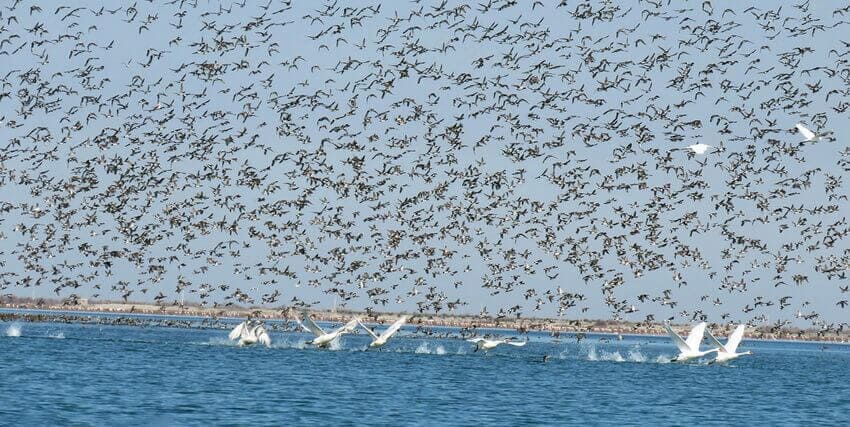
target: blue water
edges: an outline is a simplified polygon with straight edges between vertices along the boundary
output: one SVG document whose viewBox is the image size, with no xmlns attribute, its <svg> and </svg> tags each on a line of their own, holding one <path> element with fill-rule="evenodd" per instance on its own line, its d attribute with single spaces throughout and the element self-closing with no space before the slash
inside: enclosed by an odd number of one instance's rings
<svg viewBox="0 0 850 427">
<path fill-rule="evenodd" d="M 724 365 L 666 363 L 676 349 L 664 338 L 627 336 L 623 341 L 593 335 L 579 343 L 570 338 L 554 344 L 545 334 L 533 335 L 526 347 L 501 346 L 487 354 L 475 353 L 471 344 L 458 339 L 437 339 L 411 335 L 407 327 L 381 351 L 364 350 L 369 341 L 363 334 L 346 336 L 334 350 L 318 350 L 305 345 L 307 334 L 272 332 L 273 348 L 239 348 L 226 341 L 227 330 L 47 323 L 0 323 L 0 424 L 9 425 L 282 425 L 462 425 L 485 424 L 516 425 L 612 424 L 625 425 L 775 425 L 779 424 L 834 425 L 850 421 L 850 347 L 843 345 L 744 341 L 741 348 L 756 353 Z"/>
</svg>

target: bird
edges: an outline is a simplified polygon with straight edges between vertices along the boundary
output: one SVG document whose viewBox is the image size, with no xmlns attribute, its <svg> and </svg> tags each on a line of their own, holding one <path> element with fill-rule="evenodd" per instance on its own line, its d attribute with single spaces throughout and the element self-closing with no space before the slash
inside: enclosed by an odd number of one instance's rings
<svg viewBox="0 0 850 427">
<path fill-rule="evenodd" d="M 710 331 L 706 331 L 706 336 L 711 344 L 715 346 L 718 349 L 716 357 L 712 362 L 719 363 L 735 359 L 741 356 L 754 354 L 750 351 L 746 351 L 740 353 L 736 352 L 739 345 L 742 340 L 745 331 L 746 325 L 740 323 L 728 338 L 726 344 L 722 344 L 712 335 Z"/>
<path fill-rule="evenodd" d="M 481 337 L 477 337 L 479 338 L 467 339 L 468 342 L 473 342 L 476 346 L 474 352 L 480 351 L 486 352 L 502 344 L 506 344 L 511 345 L 517 347 L 521 347 L 527 344 L 527 341 L 523 341 L 519 342 L 514 341 L 510 338 L 502 339 L 486 339 Z"/>
<path fill-rule="evenodd" d="M 408 319 L 408 316 L 402 316 L 388 327 L 381 335 L 377 335 L 374 331 L 370 329 L 357 319 L 359 325 L 374 339 L 369 345 L 369 348 L 377 348 L 386 344 L 387 340 L 391 337 L 405 324 Z"/>
<path fill-rule="evenodd" d="M 795 126 L 797 130 L 804 138 L 806 142 L 812 142 L 821 140 L 824 137 L 829 135 L 831 133 L 826 133 L 820 134 L 814 132 L 802 124 L 798 122 Z"/>
<path fill-rule="evenodd" d="M 708 149 L 713 147 L 710 145 L 702 143 L 697 143 L 699 144 L 695 144 L 689 145 L 686 147 L 696 154 L 700 155 L 705 154 Z"/>
<path fill-rule="evenodd" d="M 267 347 L 271 346 L 271 341 L 270 337 L 262 323 L 249 320 L 246 320 L 238 325 L 229 333 L 228 338 L 232 341 L 238 341 L 238 346 L 248 346 L 259 343 Z"/>
<path fill-rule="evenodd" d="M 314 335 L 314 339 L 313 339 L 307 343 L 322 348 L 327 348 L 339 337 L 345 334 L 352 332 L 360 322 L 358 318 L 354 318 L 342 326 L 330 332 L 326 332 L 310 318 L 308 312 L 302 312 L 303 322 L 296 319 L 299 325 L 307 331 Z"/>
<path fill-rule="evenodd" d="M 670 328 L 670 324 L 664 323 L 664 327 L 676 346 L 679 350 L 679 354 L 670 361 L 677 362 L 682 362 L 701 357 L 710 353 L 718 351 L 717 348 L 701 351 L 700 346 L 707 326 L 707 322 L 701 322 L 694 326 L 691 331 L 686 340 Z"/>
</svg>

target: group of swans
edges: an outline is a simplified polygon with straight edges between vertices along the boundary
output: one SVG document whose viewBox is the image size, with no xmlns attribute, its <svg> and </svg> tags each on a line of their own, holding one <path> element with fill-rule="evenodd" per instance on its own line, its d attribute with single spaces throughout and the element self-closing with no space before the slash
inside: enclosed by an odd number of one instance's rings
<svg viewBox="0 0 850 427">
<path fill-rule="evenodd" d="M 704 356 L 711 353 L 716 352 L 716 356 L 712 363 L 726 362 L 744 355 L 753 354 L 749 351 L 738 353 L 737 349 L 743 337 L 746 326 L 742 324 L 737 326 L 727 340 L 726 344 L 722 344 L 706 329 L 707 323 L 702 322 L 693 327 L 686 340 L 684 339 L 671 328 L 668 324 L 664 324 L 665 329 L 679 349 L 679 354 L 671 361 L 678 362 L 682 362 Z M 702 351 L 699 346 L 706 337 L 714 348 Z"/>
<path fill-rule="evenodd" d="M 329 346 L 339 337 L 355 330 L 358 325 L 364 329 L 374 340 L 369 344 L 369 348 L 377 348 L 382 346 L 408 321 L 408 316 L 403 316 L 396 320 L 392 325 L 379 335 L 374 331 L 366 326 L 356 317 L 341 327 L 330 332 L 326 332 L 309 317 L 308 313 L 303 312 L 303 321 L 297 321 L 305 330 L 313 334 L 316 337 L 308 343 L 324 349 Z"/>
</svg>

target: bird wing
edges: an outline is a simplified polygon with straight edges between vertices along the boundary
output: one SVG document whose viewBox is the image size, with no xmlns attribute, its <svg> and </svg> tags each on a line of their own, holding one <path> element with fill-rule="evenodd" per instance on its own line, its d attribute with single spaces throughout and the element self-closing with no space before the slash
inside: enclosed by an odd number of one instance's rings
<svg viewBox="0 0 850 427">
<path fill-rule="evenodd" d="M 379 339 L 379 336 L 374 333 L 374 332 L 361 322 L 360 322 L 358 318 L 358 324 L 375 340 Z"/>
<path fill-rule="evenodd" d="M 312 333 L 318 337 L 326 334 L 319 325 L 318 325 L 308 316 L 306 312 L 303 315 L 303 323 L 299 321 L 299 323 L 303 328 Z"/>
<path fill-rule="evenodd" d="M 486 341 L 482 338 L 478 337 L 479 338 L 467 339 L 466 341 L 474 343 L 476 343 L 476 344 L 482 341 Z"/>
<path fill-rule="evenodd" d="M 246 326 L 246 322 L 243 322 L 238 325 L 229 333 L 228 338 L 231 340 L 235 340 L 239 338 L 242 334 Z"/>
<path fill-rule="evenodd" d="M 726 351 L 726 349 L 724 345 L 719 342 L 716 337 L 714 337 L 712 333 L 710 331 L 706 330 L 705 335 L 709 342 L 711 346 L 717 348 L 721 350 Z"/>
<path fill-rule="evenodd" d="M 333 332 L 340 333 L 348 333 L 354 330 L 359 323 L 359 319 L 355 317 L 355 318 L 351 320 L 347 323 Z"/>
<path fill-rule="evenodd" d="M 746 325 L 742 324 L 741 323 L 729 337 L 725 347 L 727 352 L 733 353 L 736 352 L 737 348 L 741 341 L 743 337 L 745 331 Z"/>
<path fill-rule="evenodd" d="M 815 138 L 815 133 L 803 125 L 799 123 L 797 125 L 796 123 L 796 128 L 803 137 L 807 140 L 811 140 Z"/>
<path fill-rule="evenodd" d="M 676 333 L 669 325 L 665 323 L 664 326 L 668 334 L 681 352 L 684 352 L 689 350 L 688 344 L 683 340 L 681 336 Z"/>
<path fill-rule="evenodd" d="M 694 351 L 698 351 L 700 344 L 703 340 L 707 324 L 706 322 L 701 322 L 695 326 L 691 331 L 686 341 L 686 343 L 690 349 Z"/>
<path fill-rule="evenodd" d="M 504 343 L 514 346 L 519 347 L 521 347 L 527 344 L 527 341 L 518 342 L 510 341 L 504 341 Z"/>
<path fill-rule="evenodd" d="M 256 337 L 258 342 L 266 346 L 270 346 L 271 342 L 270 337 L 263 325 L 260 325 L 255 328 L 254 333 Z"/>
<path fill-rule="evenodd" d="M 394 334 L 405 324 L 407 320 L 407 316 L 403 316 L 397 320 L 387 329 L 381 334 L 381 338 L 386 339 L 390 338 Z"/>
</svg>

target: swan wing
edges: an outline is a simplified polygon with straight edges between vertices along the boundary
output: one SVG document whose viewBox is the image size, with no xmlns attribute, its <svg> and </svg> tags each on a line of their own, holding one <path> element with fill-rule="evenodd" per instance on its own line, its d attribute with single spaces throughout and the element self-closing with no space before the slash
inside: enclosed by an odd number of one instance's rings
<svg viewBox="0 0 850 427">
<path fill-rule="evenodd" d="M 239 338 L 242 334 L 245 329 L 246 325 L 246 322 L 243 322 L 238 325 L 229 333 L 228 338 L 231 340 L 235 340 Z"/>
<path fill-rule="evenodd" d="M 729 337 L 725 347 L 727 352 L 734 353 L 736 352 L 737 348 L 742 340 L 745 331 L 746 325 L 740 324 L 733 332 Z"/>
<path fill-rule="evenodd" d="M 664 327 L 678 349 L 682 352 L 688 351 L 689 347 L 687 343 L 683 340 L 681 336 L 674 331 L 672 329 L 669 325 L 665 323 Z"/>
<path fill-rule="evenodd" d="M 374 332 L 361 322 L 360 322 L 358 318 L 358 324 L 375 340 L 379 339 L 379 336 L 374 333 Z"/>
<path fill-rule="evenodd" d="M 348 333 L 354 330 L 360 322 L 358 318 L 355 317 L 355 318 L 351 320 L 347 323 L 341 327 L 334 331 L 334 333 Z"/>
<path fill-rule="evenodd" d="M 482 341 L 485 341 L 485 339 L 479 337 L 479 338 L 468 339 L 465 341 L 469 342 L 476 343 L 476 344 Z"/>
<path fill-rule="evenodd" d="M 386 330 L 381 334 L 381 338 L 386 339 L 390 338 L 393 335 L 405 324 L 407 320 L 407 316 L 403 316 L 397 320 Z"/>
<path fill-rule="evenodd" d="M 803 137 L 807 140 L 811 140 L 815 138 L 816 136 L 814 132 L 807 128 L 803 125 L 799 123 L 797 125 L 796 123 L 796 128 Z"/>
<path fill-rule="evenodd" d="M 527 343 L 527 341 L 518 342 L 510 341 L 504 341 L 505 344 L 508 344 L 513 346 L 520 347 L 525 346 Z"/>
<path fill-rule="evenodd" d="M 261 325 L 254 330 L 254 333 L 258 342 L 266 346 L 271 346 L 271 340 L 269 335 L 264 327 Z"/>
<path fill-rule="evenodd" d="M 303 315 L 303 323 L 299 322 L 300 325 L 308 331 L 312 333 L 316 336 L 321 336 L 326 334 L 319 325 L 318 325 L 308 316 L 306 312 Z"/>
<path fill-rule="evenodd" d="M 710 345 L 723 351 L 726 351 L 725 346 L 719 342 L 717 338 L 713 336 L 710 331 L 706 330 L 705 332 L 705 336 L 708 340 Z"/>
<path fill-rule="evenodd" d="M 689 348 L 694 351 L 698 351 L 701 343 L 704 337 L 707 324 L 706 322 L 701 322 L 695 326 L 691 331 L 686 341 Z"/>
</svg>

